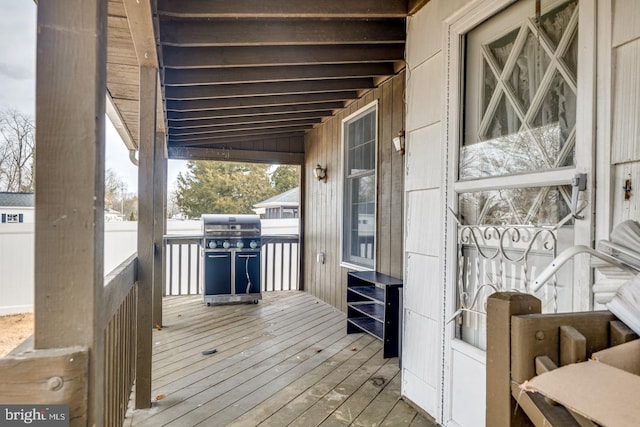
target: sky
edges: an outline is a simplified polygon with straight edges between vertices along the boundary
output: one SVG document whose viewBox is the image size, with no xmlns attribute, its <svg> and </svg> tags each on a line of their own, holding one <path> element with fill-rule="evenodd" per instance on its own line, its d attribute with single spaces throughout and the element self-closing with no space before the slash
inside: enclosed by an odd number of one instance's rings
<svg viewBox="0 0 640 427">
<path fill-rule="evenodd" d="M 11 108 L 35 118 L 35 63 L 36 41 L 36 7 L 33 0 L 0 0 L 0 109 Z M 113 169 L 126 183 L 129 192 L 137 193 L 137 167 L 130 162 L 128 150 L 107 117 L 106 122 L 106 133 L 105 167 Z M 182 161 L 169 160 L 168 173 L 168 185 L 170 191 L 174 188 L 177 174 L 186 171 L 186 162 Z"/>
</svg>

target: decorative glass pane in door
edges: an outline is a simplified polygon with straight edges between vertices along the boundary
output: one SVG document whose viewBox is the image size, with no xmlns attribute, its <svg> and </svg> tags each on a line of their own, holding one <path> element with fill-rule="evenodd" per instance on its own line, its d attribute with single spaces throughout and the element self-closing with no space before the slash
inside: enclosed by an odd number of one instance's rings
<svg viewBox="0 0 640 427">
<path fill-rule="evenodd" d="M 458 192 L 458 304 L 458 337 L 480 348 L 485 347 L 485 299 L 495 291 L 516 290 L 526 292 L 535 277 L 561 250 L 574 244 L 571 186 L 546 184 L 538 179 L 535 185 L 528 185 L 523 176 L 575 166 L 576 129 L 578 1 L 549 1 L 539 21 L 534 17 L 534 0 L 523 0 L 490 19 L 467 34 L 463 134 L 459 153 L 458 182 L 476 182 L 473 192 Z M 572 267 L 568 266 L 539 294 L 547 311 L 571 310 Z M 503 189 L 494 179 L 489 185 L 481 178 L 505 176 Z M 510 185 L 510 176 L 518 175 L 519 186 Z"/>
<path fill-rule="evenodd" d="M 469 33 L 467 37 L 467 61 L 464 134 L 460 154 L 459 176 L 461 180 L 536 171 L 574 165 L 577 78 L 576 74 L 577 42 L 577 1 L 570 1 L 546 13 L 538 25 L 533 17 L 527 16 L 505 35 L 485 41 L 485 35 L 493 35 L 494 21 L 512 9 L 507 10 Z"/>
</svg>

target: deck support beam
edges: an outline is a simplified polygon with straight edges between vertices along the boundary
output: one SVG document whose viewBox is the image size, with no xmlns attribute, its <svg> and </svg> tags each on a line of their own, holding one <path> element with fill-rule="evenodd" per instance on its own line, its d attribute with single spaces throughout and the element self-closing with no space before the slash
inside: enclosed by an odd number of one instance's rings
<svg viewBox="0 0 640 427">
<path fill-rule="evenodd" d="M 68 0 L 64 2 L 39 2 L 37 17 L 36 124 L 38 131 L 36 137 L 35 284 L 35 321 L 34 348 L 38 350 L 77 347 L 89 349 L 88 396 L 86 425 L 102 425 L 104 414 L 103 396 L 104 382 L 104 347 L 103 326 L 99 320 L 104 281 L 104 152 L 107 22 L 107 2 L 96 0 Z"/>
<path fill-rule="evenodd" d="M 305 280 L 304 282 L 305 274 L 305 249 L 304 245 L 305 243 L 305 228 L 306 206 L 306 190 L 307 186 L 306 175 L 306 167 L 304 162 L 300 163 L 299 176 L 299 185 L 300 191 L 299 195 L 298 230 L 298 237 L 299 235 L 298 246 L 299 257 L 298 264 L 298 288 L 301 292 L 305 290 Z"/>
<path fill-rule="evenodd" d="M 157 69 L 153 67 L 140 67 L 139 144 L 138 197 L 138 284 L 137 315 L 136 388 L 135 405 L 136 409 L 149 408 L 151 404 L 151 373 L 152 351 L 153 306 L 154 220 L 154 158 L 156 139 L 156 129 Z"/>
<path fill-rule="evenodd" d="M 166 141 L 164 132 L 157 131 L 156 136 L 154 155 L 154 174 L 153 187 L 154 221 L 153 235 L 154 245 L 153 282 L 153 325 L 163 326 L 162 304 L 163 290 L 165 271 L 164 265 L 165 255 L 165 247 L 163 241 L 163 237 L 166 233 L 166 216 L 167 171 Z"/>
</svg>

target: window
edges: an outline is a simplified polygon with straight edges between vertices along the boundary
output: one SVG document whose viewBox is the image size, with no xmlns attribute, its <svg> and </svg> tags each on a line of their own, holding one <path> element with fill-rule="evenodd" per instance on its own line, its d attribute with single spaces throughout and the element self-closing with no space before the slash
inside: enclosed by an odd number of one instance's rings
<svg viewBox="0 0 640 427">
<path fill-rule="evenodd" d="M 277 219 L 298 218 L 299 216 L 297 207 L 278 207 L 276 208 L 267 208 L 265 214 L 265 219 Z"/>
<path fill-rule="evenodd" d="M 19 223 L 23 222 L 23 215 L 21 214 L 2 214 L 2 222 L 5 223 Z"/>
<path fill-rule="evenodd" d="M 526 0 L 517 3 L 473 29 L 466 36 L 465 66 L 462 126 L 455 191 L 459 217 L 457 290 L 458 306 L 462 313 L 458 323 L 457 337 L 484 350 L 486 344 L 484 307 L 488 296 L 493 292 L 511 290 L 526 292 L 536 276 L 562 250 L 574 244 L 575 231 L 571 179 L 576 172 L 576 138 L 578 70 L 577 63 L 578 1 L 557 0 L 544 8 L 538 24 L 535 19 L 533 0 Z M 542 300 L 544 311 L 571 310 L 572 267 L 568 265 L 556 275 L 555 282 L 536 295 Z"/>
<path fill-rule="evenodd" d="M 343 121 L 344 178 L 343 199 L 342 256 L 342 263 L 368 269 L 375 269 L 376 197 L 376 161 L 377 139 L 377 104 L 373 103 Z"/>
</svg>

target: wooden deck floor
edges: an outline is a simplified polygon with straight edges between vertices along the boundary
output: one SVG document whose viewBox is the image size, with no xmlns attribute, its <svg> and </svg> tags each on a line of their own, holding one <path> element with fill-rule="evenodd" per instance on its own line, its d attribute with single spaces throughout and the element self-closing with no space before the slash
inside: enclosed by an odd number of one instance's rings
<svg viewBox="0 0 640 427">
<path fill-rule="evenodd" d="M 382 343 L 365 334 L 346 334 L 346 317 L 343 313 L 303 292 L 268 292 L 258 305 L 231 305 L 206 307 L 200 297 L 169 297 L 164 300 L 165 328 L 153 332 L 153 407 L 147 410 L 129 410 L 125 426 L 302 426 L 434 426 L 400 398 L 400 376 L 397 359 L 382 359 Z M 214 348 L 218 352 L 203 356 L 202 351 Z"/>
</svg>

